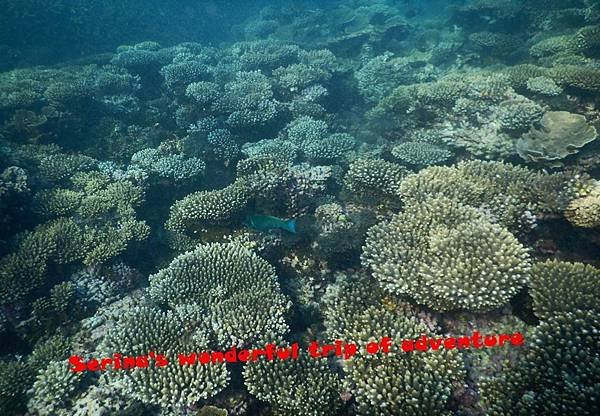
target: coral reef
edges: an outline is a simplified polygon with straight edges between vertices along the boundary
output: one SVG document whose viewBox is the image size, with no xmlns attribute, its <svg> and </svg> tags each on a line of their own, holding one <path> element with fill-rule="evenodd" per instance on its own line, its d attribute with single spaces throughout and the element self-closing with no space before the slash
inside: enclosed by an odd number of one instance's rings
<svg viewBox="0 0 600 416">
<path fill-rule="evenodd" d="M 579 263 L 571 263 L 552 260 L 535 264 L 531 270 L 530 293 L 533 299 L 533 306 L 535 314 L 541 319 L 545 320 L 555 315 L 581 310 L 586 311 L 595 311 L 599 310 L 598 299 L 598 289 L 597 280 L 600 275 L 600 271 L 592 266 Z"/>
<path fill-rule="evenodd" d="M 598 322 L 594 312 L 574 311 L 551 316 L 536 327 L 531 336 L 530 350 L 526 356 L 500 376 L 486 381 L 483 385 L 483 401 L 489 413 L 493 415 L 532 414 L 536 413 L 554 415 L 568 409 L 591 416 L 598 410 L 595 390 L 598 380 L 599 372 L 597 364 L 593 362 L 593 357 L 599 346 L 597 340 L 591 334 L 598 330 Z"/>
<path fill-rule="evenodd" d="M 167 229 L 177 232 L 183 233 L 188 232 L 197 232 L 207 226 L 222 223 L 226 223 L 242 212 L 248 202 L 249 197 L 247 186 L 240 182 L 237 182 L 219 190 L 209 191 L 203 191 L 191 194 L 181 200 L 176 202 L 171 208 L 170 216 L 166 224 Z"/>
<path fill-rule="evenodd" d="M 207 348 L 208 338 L 205 329 L 201 327 L 202 321 L 194 311 L 181 310 L 164 312 L 156 308 L 141 306 L 129 310 L 108 332 L 99 347 L 106 356 L 112 356 L 116 350 L 125 356 L 144 356 L 153 350 L 165 355 L 170 364 L 165 366 L 157 366 L 153 361 L 148 368 L 138 368 L 130 370 L 109 369 L 106 375 L 110 386 L 120 392 L 125 397 L 132 397 L 146 404 L 152 404 L 173 409 L 181 409 L 213 396 L 222 390 L 228 384 L 229 374 L 224 365 L 215 364 L 210 366 L 192 365 L 180 366 L 177 362 L 178 353 L 187 354 Z"/>
<path fill-rule="evenodd" d="M 599 171 L 600 6 L 597 0 L 331 1 L 226 2 L 181 0 L 175 8 L 162 1 L 5 1 L 0 22 L 0 414 L 33 415 L 364 415 L 429 414 L 453 416 L 598 414 L 597 304 L 600 215 Z M 460 336 L 475 332 L 523 334 L 523 346 L 369 354 L 365 346 L 389 336 L 396 345 L 406 338 Z M 177 355 L 266 346 L 299 346 L 300 359 L 180 366 Z M 72 372 L 67 365 L 72 354 L 89 363 L 119 354 L 149 359 L 148 368 Z M 353 357 L 310 358 L 307 350 L 313 341 L 328 343 L 355 342 L 360 351 Z M 256 217 L 289 227 L 257 227 Z"/>
<path fill-rule="evenodd" d="M 493 220 L 511 229 L 525 231 L 533 226 L 531 220 L 537 215 L 562 212 L 577 195 L 577 190 L 585 180 L 566 173 L 554 173 L 538 172 L 522 167 L 500 162 L 469 161 L 460 163 L 453 167 L 430 167 L 408 177 L 401 183 L 400 194 L 404 200 L 420 202 L 435 195 L 444 196 L 481 209 Z"/>
<path fill-rule="evenodd" d="M 381 283 L 386 291 L 398 296 L 407 296 L 435 310 L 442 311 L 461 309 L 484 311 L 502 306 L 524 286 L 528 279 L 530 266 L 527 250 L 506 230 L 488 220 L 485 216 L 474 209 L 446 198 L 425 199 L 421 204 L 410 205 L 403 213 L 395 215 L 390 221 L 377 225 L 369 230 L 363 253 L 363 263 L 372 269 L 374 275 Z"/>
<path fill-rule="evenodd" d="M 596 139 L 597 135 L 595 127 L 586 123 L 585 116 L 574 114 L 564 112 L 547 112 L 540 121 L 541 129 L 534 128 L 528 133 L 523 136 L 516 144 L 517 151 L 523 159 L 533 162 L 551 162 L 563 159 L 568 156 L 577 153 L 580 148 Z"/>
<path fill-rule="evenodd" d="M 288 302 L 280 292 L 274 269 L 265 261 L 242 247 L 231 244 L 213 244 L 199 247 L 195 250 L 179 256 L 165 269 L 150 277 L 149 296 L 156 301 L 166 304 L 173 308 L 191 303 L 199 308 L 211 323 L 218 345 L 224 348 L 234 345 L 258 346 L 278 340 L 288 329 L 284 319 L 289 307 Z"/>
<path fill-rule="evenodd" d="M 269 402 L 273 407 L 273 411 L 280 414 L 291 413 L 299 415 L 326 415 L 335 414 L 341 406 L 341 400 L 339 392 L 341 388 L 341 382 L 336 374 L 328 367 L 326 359 L 316 360 L 303 354 L 297 360 L 289 361 L 271 361 L 261 360 L 246 364 L 244 371 L 244 379 L 250 393 L 262 400 Z"/>
</svg>

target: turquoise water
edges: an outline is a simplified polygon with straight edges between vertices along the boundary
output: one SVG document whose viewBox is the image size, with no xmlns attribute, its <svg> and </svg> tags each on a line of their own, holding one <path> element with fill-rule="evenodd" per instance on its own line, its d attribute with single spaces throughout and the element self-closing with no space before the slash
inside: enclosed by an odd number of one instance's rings
<svg viewBox="0 0 600 416">
<path fill-rule="evenodd" d="M 599 307 L 600 289 L 600 144 L 600 2 L 593 0 L 569 1 L 256 1 L 64 1 L 5 1 L 0 16 L 0 412 L 5 415 L 479 415 L 597 415 L 600 406 Z"/>
</svg>

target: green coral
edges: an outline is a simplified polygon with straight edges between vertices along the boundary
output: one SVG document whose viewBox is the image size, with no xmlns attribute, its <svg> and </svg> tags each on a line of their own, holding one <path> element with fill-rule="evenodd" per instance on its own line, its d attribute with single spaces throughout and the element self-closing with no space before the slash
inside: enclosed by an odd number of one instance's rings
<svg viewBox="0 0 600 416">
<path fill-rule="evenodd" d="M 552 37 L 539 41 L 530 48 L 530 54 L 535 57 L 541 57 L 562 54 L 572 54 L 578 52 L 578 48 L 574 40 L 572 35 L 561 35 Z"/>
<path fill-rule="evenodd" d="M 462 80 L 455 78 L 449 78 L 433 82 L 420 84 L 406 85 L 402 85 L 398 87 L 390 94 L 380 101 L 377 108 L 379 108 L 387 114 L 391 114 L 395 117 L 399 117 L 406 116 L 407 113 L 414 113 L 425 116 L 430 115 L 439 115 L 445 110 L 452 108 L 457 99 L 465 95 L 469 89 L 468 84 Z"/>
<path fill-rule="evenodd" d="M 233 136 L 228 129 L 216 129 L 209 133 L 206 140 L 208 145 L 207 152 L 210 158 L 215 160 L 224 162 L 227 165 L 231 160 L 235 160 L 238 156 L 240 152 L 240 149 Z"/>
<path fill-rule="evenodd" d="M 231 221 L 244 210 L 251 196 L 248 187 L 241 180 L 221 189 L 209 191 L 201 191 L 193 193 L 174 203 L 171 208 L 169 217 L 166 223 L 166 228 L 172 231 L 180 233 L 191 233 L 200 231 L 204 227 L 217 224 L 226 224 Z"/>
<path fill-rule="evenodd" d="M 452 157 L 452 152 L 436 145 L 424 142 L 406 142 L 395 146 L 392 148 L 391 152 L 394 157 L 401 162 L 420 167 L 442 164 Z"/>
<path fill-rule="evenodd" d="M 22 411 L 21 407 L 24 405 L 25 397 L 26 392 L 33 382 L 35 375 L 26 363 L 19 361 L 0 361 L 0 413 L 5 414 L 16 414 Z"/>
<path fill-rule="evenodd" d="M 45 416 L 49 416 L 59 414 L 67 414 L 66 410 L 79 387 L 83 377 L 82 373 L 77 373 L 70 370 L 70 365 L 65 361 L 51 361 L 45 368 L 39 372 L 33 386 L 28 404 L 28 409 L 36 415 Z"/>
<path fill-rule="evenodd" d="M 574 42 L 577 46 L 579 52 L 589 56 L 598 57 L 598 53 L 600 49 L 600 25 L 596 25 L 594 26 L 587 26 L 582 28 L 578 30 L 574 37 Z"/>
<path fill-rule="evenodd" d="M 516 89 L 522 89 L 526 88 L 527 84 L 530 79 L 547 76 L 552 79 L 554 78 L 547 75 L 547 69 L 531 64 L 523 64 L 510 67 L 503 71 L 503 72 L 508 78 L 512 87 Z"/>
<path fill-rule="evenodd" d="M 286 126 L 285 131 L 288 140 L 294 143 L 301 144 L 306 142 L 310 143 L 313 142 L 317 142 L 325 138 L 328 134 L 329 127 L 325 121 L 315 119 L 308 116 L 302 116 L 292 121 Z"/>
<path fill-rule="evenodd" d="M 593 228 L 600 227 L 600 195 L 594 194 L 588 195 L 579 198 L 573 199 L 565 209 L 564 214 L 568 221 L 575 226 L 585 228 Z"/>
<path fill-rule="evenodd" d="M 594 93 L 600 92 L 600 69 L 585 66 L 565 65 L 558 65 L 547 70 L 547 75 L 561 86 L 566 87 L 570 87 Z"/>
<path fill-rule="evenodd" d="M 545 262 L 537 263 L 532 267 L 530 283 L 530 293 L 533 299 L 533 308 L 536 315 L 541 319 L 547 319 L 554 315 L 578 310 L 599 312 L 600 308 L 600 286 L 598 282 L 600 278 L 600 270 L 591 265 L 550 260 Z"/>
<path fill-rule="evenodd" d="M 47 156 L 41 159 L 39 166 L 40 175 L 45 179 L 49 181 L 58 182 L 63 181 L 79 171 L 83 171 L 90 170 L 95 167 L 97 162 L 92 158 L 82 155 L 72 155 L 59 153 L 59 154 Z"/>
<path fill-rule="evenodd" d="M 354 75 L 357 81 L 360 94 L 369 102 L 376 103 L 388 95 L 399 85 L 412 84 L 421 81 L 426 81 L 432 74 L 427 73 L 428 68 L 419 71 L 420 67 L 425 65 L 424 58 L 416 54 L 415 55 L 396 57 L 390 52 L 386 52 L 367 61 Z"/>
<path fill-rule="evenodd" d="M 469 35 L 469 39 L 473 44 L 478 52 L 488 54 L 492 56 L 504 56 L 513 53 L 515 49 L 517 49 L 519 45 L 519 40 L 517 36 L 503 33 L 485 31 L 483 32 L 476 32 Z"/>
<path fill-rule="evenodd" d="M 512 230 L 525 226 L 536 213 L 551 212 L 556 213 L 561 212 L 575 195 L 577 181 L 571 174 L 563 173 L 551 174 L 533 171 L 526 168 L 496 161 L 467 161 L 451 167 L 432 166 L 405 178 L 400 187 L 400 195 L 404 201 L 421 202 L 430 197 L 437 195 L 459 200 L 462 204 L 467 204 L 484 210 L 493 219 Z"/>
<path fill-rule="evenodd" d="M 205 164 L 201 159 L 194 157 L 187 158 L 179 154 L 166 154 L 158 149 L 144 149 L 135 153 L 131 158 L 130 169 L 140 169 L 160 178 L 169 179 L 175 184 L 180 181 L 204 176 Z"/>
<path fill-rule="evenodd" d="M 475 209 L 446 198 L 433 198 L 407 207 L 403 213 L 395 215 L 390 221 L 379 224 L 369 230 L 362 257 L 364 265 L 371 268 L 374 275 L 388 292 L 398 296 L 407 296 L 435 310 L 444 311 L 463 309 L 478 311 L 492 310 L 507 303 L 527 282 L 530 265 L 527 250 L 505 229 L 491 222 L 481 213 Z"/>
<path fill-rule="evenodd" d="M 20 299 L 34 289 L 43 285 L 46 279 L 46 273 L 50 263 L 60 265 L 82 263 L 89 266 L 102 264 L 112 259 L 127 249 L 132 242 L 145 240 L 149 233 L 149 226 L 143 221 L 137 220 L 135 210 L 143 201 L 144 194 L 142 189 L 128 181 L 114 181 L 99 172 L 81 172 L 71 177 L 72 189 L 55 188 L 38 193 L 35 198 L 35 209 L 47 217 L 59 217 L 41 224 L 32 231 L 23 233 L 15 242 L 15 250 L 0 259 L 0 277 L 2 281 L 0 292 L 0 303 L 6 303 Z M 69 218 L 60 216 L 70 214 Z"/>
<path fill-rule="evenodd" d="M 328 286 L 322 300 L 324 324 L 327 329 L 327 335 L 332 339 L 342 339 L 352 341 L 362 341 L 358 333 L 363 330 L 362 323 L 356 318 L 364 314 L 366 310 L 382 309 L 382 301 L 384 294 L 377 281 L 365 273 L 356 273 L 352 274 L 338 273 L 334 284 Z M 366 339 L 372 336 L 384 336 L 380 334 L 369 334 Z M 382 325 L 390 322 L 386 319 Z M 376 321 L 370 320 L 370 325 Z"/>
<path fill-rule="evenodd" d="M 42 233 L 36 233 L 35 232 L 26 236 L 20 245 L 17 251 L 0 258 L 0 276 L 1 280 L 0 289 L 0 304 L 4 304 L 16 301 L 22 298 L 32 290 L 42 285 L 45 281 L 48 261 L 55 249 L 53 240 L 49 239 Z"/>
<path fill-rule="evenodd" d="M 351 205 L 343 206 L 336 203 L 331 203 L 318 206 L 315 210 L 316 227 L 318 231 L 318 235 L 315 240 L 314 244 L 319 254 L 325 257 L 334 259 L 341 254 L 351 255 L 360 250 L 365 238 L 366 230 L 376 222 L 374 213 L 370 210 L 359 206 Z"/>
<path fill-rule="evenodd" d="M 354 359 L 346 364 L 346 384 L 354 395 L 357 402 L 357 414 L 362 415 L 390 416 L 399 414 L 430 415 L 450 415 L 447 405 L 452 389 L 452 381 L 460 379 L 462 370 L 460 360 L 452 354 L 434 352 L 416 356 L 404 357 L 403 353 L 393 354 L 386 354 L 379 357 L 362 357 Z M 421 334 L 407 333 L 407 337 L 417 337 Z"/>
<path fill-rule="evenodd" d="M 336 282 L 328 287 L 323 299 L 325 324 L 329 339 L 340 339 L 360 345 L 360 353 L 344 363 L 344 384 L 356 401 L 358 414 L 363 415 L 434 414 L 449 414 L 447 404 L 452 392 L 452 383 L 464 379 L 463 361 L 457 351 L 445 350 L 423 354 L 407 353 L 397 350 L 403 339 L 415 339 L 434 332 L 421 321 L 408 315 L 413 313 L 409 306 L 395 303 L 387 299 L 375 280 L 367 275 L 357 274 L 345 275 L 341 273 Z M 380 352 L 372 355 L 364 353 L 366 343 L 379 340 L 385 336 L 392 338 L 392 346 L 389 353 Z"/>
<path fill-rule="evenodd" d="M 88 265 L 103 263 L 123 252 L 132 241 L 143 241 L 149 235 L 149 228 L 144 221 L 137 220 L 135 209 L 144 201 L 144 193 L 141 187 L 135 185 L 128 180 L 114 181 L 99 172 L 78 173 L 72 177 L 73 191 L 78 193 L 80 202 L 75 212 L 73 219 L 60 219 L 51 224 L 61 224 L 63 228 L 68 227 L 70 232 L 63 235 L 71 237 L 70 242 L 63 237 L 63 245 L 70 246 L 81 251 L 84 263 Z M 52 207 L 54 196 L 52 192 L 39 195 L 38 203 L 44 211 L 63 207 Z M 62 208 L 52 213 L 60 216 Z M 69 193 L 73 201 L 75 194 Z M 74 261 L 77 257 L 73 257 L 70 261 Z M 64 249 L 58 253 L 65 253 Z"/>
<path fill-rule="evenodd" d="M 37 371 L 45 367 L 49 361 L 57 361 L 66 360 L 72 351 L 72 346 L 70 340 L 63 335 L 57 334 L 37 344 L 34 348 L 31 354 L 27 358 L 27 365 L 35 371 Z"/>
<path fill-rule="evenodd" d="M 261 157 L 269 157 L 273 159 L 276 159 L 291 163 L 296 159 L 300 148 L 294 143 L 287 140 L 275 139 L 264 139 L 257 142 L 247 143 L 242 146 L 242 152 L 250 158 Z"/>
<path fill-rule="evenodd" d="M 301 351 L 298 359 L 281 361 L 277 360 L 270 361 L 262 360 L 248 363 L 244 368 L 244 380 L 249 392 L 258 398 L 271 404 L 275 414 L 292 414 L 302 416 L 325 416 L 336 414 L 341 405 L 340 395 L 341 381 L 328 365 L 326 359 L 317 359 L 309 357 L 306 352 Z"/>
<path fill-rule="evenodd" d="M 554 36 L 543 40 L 533 45 L 530 49 L 531 55 L 538 58 L 547 56 L 562 55 L 577 55 L 579 54 L 593 56 L 597 54 L 600 43 L 600 26 L 587 26 L 578 30 L 575 34 Z"/>
<path fill-rule="evenodd" d="M 322 139 L 308 142 L 303 144 L 302 148 L 306 157 L 311 161 L 317 163 L 329 163 L 334 162 L 342 158 L 356 146 L 356 140 L 351 135 L 343 133 L 336 133 Z"/>
<path fill-rule="evenodd" d="M 211 82 L 195 82 L 188 85 L 186 89 L 186 96 L 191 99 L 202 109 L 207 109 L 219 98 L 220 94 L 220 89 L 218 84 Z"/>
<path fill-rule="evenodd" d="M 288 92 L 295 92 L 318 83 L 325 83 L 331 78 L 331 74 L 327 71 L 321 68 L 304 64 L 293 64 L 286 67 L 281 67 L 274 70 L 272 74 L 280 88 Z"/>
<path fill-rule="evenodd" d="M 541 119 L 544 114 L 543 108 L 538 104 L 530 100 L 523 98 L 507 100 L 501 103 L 496 113 L 502 129 L 512 133 L 522 133 L 528 131 L 534 123 L 536 123 Z"/>
<path fill-rule="evenodd" d="M 526 86 L 529 91 L 538 94 L 545 96 L 551 97 L 560 95 L 563 91 L 563 89 L 555 83 L 555 81 L 548 77 L 542 76 L 534 77 L 527 80 Z"/>
<path fill-rule="evenodd" d="M 34 198 L 34 211 L 44 217 L 64 216 L 73 214 L 80 205 L 83 198 L 83 195 L 79 192 L 70 189 L 58 188 L 53 188 L 51 189 L 43 190 L 37 193 Z"/>
<path fill-rule="evenodd" d="M 344 178 L 344 185 L 351 193 L 359 197 L 363 197 L 374 196 L 379 199 L 396 199 L 399 192 L 401 182 L 409 173 L 408 169 L 398 164 L 380 159 L 356 159 L 350 166 Z"/>
<path fill-rule="evenodd" d="M 229 380 L 229 374 L 224 364 L 198 365 L 179 365 L 178 354 L 188 354 L 205 350 L 208 346 L 208 336 L 201 315 L 190 313 L 186 310 L 165 312 L 149 306 L 136 306 L 127 310 L 109 330 L 99 347 L 108 357 L 118 351 L 124 356 L 145 356 L 152 351 L 158 354 L 164 354 L 169 362 L 167 366 L 155 366 L 154 360 L 150 359 L 149 367 L 127 370 L 107 369 L 108 384 L 125 397 L 131 397 L 144 403 L 158 406 L 175 411 L 194 405 L 215 395 L 225 388 Z"/>
<path fill-rule="evenodd" d="M 216 243 L 197 247 L 196 250 L 180 255 L 168 267 L 151 276 L 149 293 L 152 298 L 173 307 L 190 303 L 197 305 L 203 309 L 220 345 L 225 348 L 233 345 L 259 345 L 278 340 L 288 329 L 284 317 L 289 306 L 286 299 L 280 292 L 279 285 L 273 267 L 253 253 L 237 245 Z"/>
<path fill-rule="evenodd" d="M 539 324 L 533 332 L 528 343 L 530 349 L 524 358 L 497 377 L 482 382 L 482 403 L 490 416 L 524 416 L 536 414 L 554 416 L 567 414 L 594 415 L 600 411 L 598 403 L 598 387 L 600 383 L 600 363 L 598 363 L 597 352 L 600 348 L 600 341 L 596 335 L 600 327 L 600 322 L 596 312 L 588 311 L 576 311 L 554 315 Z"/>
</svg>

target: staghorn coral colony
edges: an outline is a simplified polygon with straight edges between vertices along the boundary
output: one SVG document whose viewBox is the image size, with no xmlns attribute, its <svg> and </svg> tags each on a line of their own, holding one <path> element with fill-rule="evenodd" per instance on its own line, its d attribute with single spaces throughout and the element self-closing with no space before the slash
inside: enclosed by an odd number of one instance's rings
<svg viewBox="0 0 600 416">
<path fill-rule="evenodd" d="M 218 46 L 195 35 L 183 42 L 132 41 L 109 52 L 49 66 L 1 65 L 0 87 L 0 415 L 275 415 L 338 416 L 449 415 L 459 416 L 598 415 L 600 411 L 600 3 L 595 0 L 543 1 L 483 0 L 415 2 L 348 0 L 327 2 L 278 2 L 259 5 Z M 462 336 L 473 332 L 524 335 L 524 346 L 487 349 L 444 349 L 423 353 L 358 354 L 348 359 L 310 358 L 305 351 L 312 341 L 345 340 L 361 347 L 387 336 L 396 344 L 423 336 Z M 262 347 L 269 343 L 302 347 L 298 360 L 176 366 L 178 353 Z M 144 356 L 152 351 L 164 355 L 171 365 L 126 370 L 71 372 L 68 357 Z M 256 218 L 296 219 L 296 233 L 257 225 Z M 218 19 L 218 4 L 194 11 Z M 6 11 L 24 18 L 33 13 L 12 4 Z M 0 43 L 0 54 L 13 50 Z"/>
</svg>

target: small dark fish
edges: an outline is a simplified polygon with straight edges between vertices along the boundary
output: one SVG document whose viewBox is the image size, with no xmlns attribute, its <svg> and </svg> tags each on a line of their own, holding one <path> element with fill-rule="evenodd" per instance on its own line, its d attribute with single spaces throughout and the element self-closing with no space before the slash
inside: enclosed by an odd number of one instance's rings
<svg viewBox="0 0 600 416">
<path fill-rule="evenodd" d="M 250 228 L 260 231 L 266 231 L 274 229 L 282 229 L 287 231 L 293 234 L 296 234 L 296 219 L 285 220 L 275 217 L 271 216 L 259 215 L 250 215 L 246 220 L 244 224 Z"/>
</svg>

